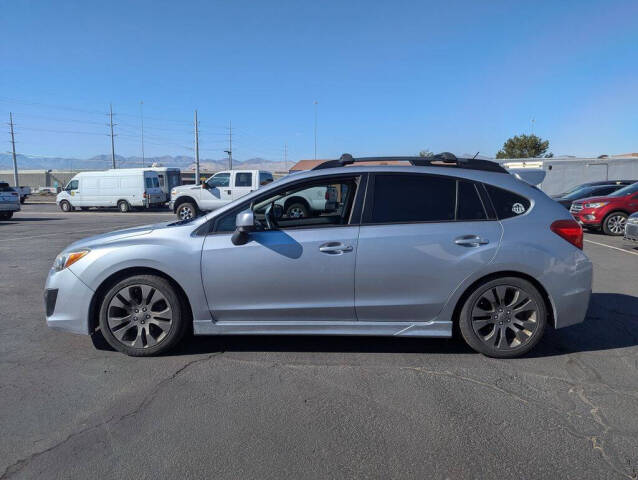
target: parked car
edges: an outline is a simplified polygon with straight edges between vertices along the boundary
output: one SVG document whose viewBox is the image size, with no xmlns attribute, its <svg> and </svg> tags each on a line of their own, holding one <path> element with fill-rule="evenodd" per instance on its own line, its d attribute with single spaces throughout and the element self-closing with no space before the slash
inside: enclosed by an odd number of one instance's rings
<svg viewBox="0 0 638 480">
<path fill-rule="evenodd" d="M 186 185 L 175 188 L 171 191 L 171 200 L 169 206 L 180 220 L 187 220 L 208 211 L 213 211 L 258 189 L 272 182 L 273 178 L 271 172 L 256 170 L 231 170 L 218 172 L 200 185 Z M 283 208 L 283 216 L 299 218 L 305 217 L 336 208 L 337 192 L 328 186 L 323 186 L 311 190 L 307 190 L 277 201 Z"/>
<path fill-rule="evenodd" d="M 589 182 L 577 185 L 571 188 L 566 191 L 554 196 L 557 197 L 562 197 L 568 195 L 581 188 L 593 186 L 610 185 L 615 185 L 626 186 L 638 182 L 638 180 L 605 180 L 599 181 Z"/>
<path fill-rule="evenodd" d="M 470 347 L 486 355 L 505 358 L 525 354 L 539 342 L 546 327 L 560 328 L 584 321 L 592 285 L 592 265 L 582 250 L 583 230 L 565 209 L 536 188 L 514 177 L 493 161 L 452 158 L 448 154 L 425 158 L 410 158 L 411 165 L 350 165 L 365 161 L 348 155 L 262 187 L 199 218 L 139 227 L 91 237 L 72 244 L 56 258 L 45 285 L 46 323 L 51 327 L 83 334 L 101 333 L 113 348 L 130 355 L 147 356 L 164 352 L 176 345 L 191 327 L 195 334 L 271 334 L 364 335 L 406 337 L 451 337 L 455 324 Z M 278 200 L 321 187 L 335 187 L 340 196 L 337 209 L 306 217 L 286 217 Z"/>
<path fill-rule="evenodd" d="M 605 234 L 617 236 L 623 235 L 626 222 L 629 215 L 638 211 L 638 183 L 626 186 L 607 196 L 591 197 L 583 199 L 573 202 L 570 211 L 578 222 L 584 227 L 590 229 L 602 229 Z"/>
<path fill-rule="evenodd" d="M 116 207 L 123 213 L 127 212 L 136 207 L 148 207 L 165 203 L 165 197 L 160 187 L 157 173 L 152 171 L 141 169 L 111 169 L 106 171 L 82 172 L 74 176 L 64 189 L 56 196 L 56 203 L 62 211 L 68 212 L 78 208 L 85 210 L 91 207 Z"/>
<path fill-rule="evenodd" d="M 569 210 L 573 201 L 581 199 L 596 196 L 605 196 L 618 190 L 624 187 L 622 186 L 624 185 L 618 184 L 609 185 L 605 184 L 606 185 L 582 186 L 574 190 L 570 193 L 562 196 L 553 196 L 552 198 Z"/>
<path fill-rule="evenodd" d="M 18 193 L 20 198 L 20 204 L 24 204 L 29 195 L 31 195 L 31 188 L 28 186 L 22 186 L 18 187 L 14 187 Z"/>
<path fill-rule="evenodd" d="M 638 211 L 629 216 L 625 225 L 624 240 L 631 242 L 635 245 L 638 245 Z"/>
<path fill-rule="evenodd" d="M 0 220 L 7 220 L 11 218 L 15 212 L 20 210 L 20 200 L 19 195 L 14 188 L 10 187 L 8 183 L 4 182 L 0 182 Z"/>
</svg>

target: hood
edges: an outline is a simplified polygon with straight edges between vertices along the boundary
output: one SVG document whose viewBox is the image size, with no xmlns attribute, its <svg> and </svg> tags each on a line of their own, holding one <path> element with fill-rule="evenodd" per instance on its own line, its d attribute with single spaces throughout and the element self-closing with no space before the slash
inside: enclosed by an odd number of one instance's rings
<svg viewBox="0 0 638 480">
<path fill-rule="evenodd" d="M 196 185 L 192 184 L 194 185 L 183 185 L 177 186 L 172 188 L 171 191 L 180 192 L 186 192 L 192 190 L 199 190 L 202 188 L 201 185 Z"/>
<path fill-rule="evenodd" d="M 114 231 L 89 237 L 77 241 L 66 247 L 64 251 L 74 250 L 80 248 L 92 248 L 106 244 L 116 242 L 123 239 L 138 236 L 150 234 L 153 230 L 165 228 L 170 225 L 170 222 L 164 222 L 164 223 L 141 226 Z"/>
<path fill-rule="evenodd" d="M 619 197 L 599 196 L 595 196 L 593 197 L 589 197 L 578 199 L 579 200 L 574 200 L 574 203 L 583 203 L 604 202 L 612 202 L 617 201 L 623 198 L 624 197 Z"/>
</svg>

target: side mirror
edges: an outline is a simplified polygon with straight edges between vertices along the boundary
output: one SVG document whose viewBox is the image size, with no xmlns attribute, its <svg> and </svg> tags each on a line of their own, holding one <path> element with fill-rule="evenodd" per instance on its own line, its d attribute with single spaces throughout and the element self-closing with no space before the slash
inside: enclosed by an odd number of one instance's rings
<svg viewBox="0 0 638 480">
<path fill-rule="evenodd" d="M 249 233 L 255 229 L 255 223 L 254 214 L 252 210 L 246 210 L 237 214 L 236 219 L 236 229 L 231 238 L 232 243 L 235 245 L 242 245 L 247 243 L 249 239 Z"/>
<path fill-rule="evenodd" d="M 209 186 L 207 182 L 202 182 L 201 184 L 201 188 L 204 189 L 209 189 Z"/>
</svg>

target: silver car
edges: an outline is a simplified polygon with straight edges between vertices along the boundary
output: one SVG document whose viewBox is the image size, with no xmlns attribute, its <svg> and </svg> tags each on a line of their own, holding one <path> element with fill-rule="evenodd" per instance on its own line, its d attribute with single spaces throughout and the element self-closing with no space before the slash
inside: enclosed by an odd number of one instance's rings
<svg viewBox="0 0 638 480">
<path fill-rule="evenodd" d="M 101 334 L 117 350 L 136 357 L 158 354 L 175 346 L 191 326 L 195 334 L 221 335 L 228 334 L 357 335 L 416 337 L 451 337 L 456 326 L 469 346 L 486 355 L 503 358 L 523 355 L 538 343 L 547 327 L 561 328 L 584 321 L 592 286 L 592 265 L 582 250 L 582 229 L 561 205 L 491 161 L 460 159 L 446 153 L 425 159 L 403 157 L 355 159 L 346 154 L 306 172 L 285 178 L 199 218 L 122 230 L 86 239 L 68 246 L 56 259 L 45 286 L 46 321 L 50 327 L 82 334 Z M 277 200 L 307 189 L 330 186 L 337 190 L 337 208 L 302 218 L 286 216 Z M 370 160 L 386 164 L 399 159 L 398 165 L 355 165 Z"/>
</svg>

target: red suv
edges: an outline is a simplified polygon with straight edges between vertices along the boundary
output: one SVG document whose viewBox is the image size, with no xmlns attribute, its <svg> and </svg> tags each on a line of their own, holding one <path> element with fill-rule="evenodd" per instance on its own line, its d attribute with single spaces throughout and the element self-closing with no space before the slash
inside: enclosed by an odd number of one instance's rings
<svg viewBox="0 0 638 480">
<path fill-rule="evenodd" d="M 572 203 L 570 210 L 571 213 L 582 226 L 589 229 L 597 229 L 602 228 L 605 234 L 617 236 L 623 235 L 627 219 L 630 214 L 638 211 L 638 182 L 627 186 L 607 196 L 593 197 L 578 200 Z"/>
</svg>

